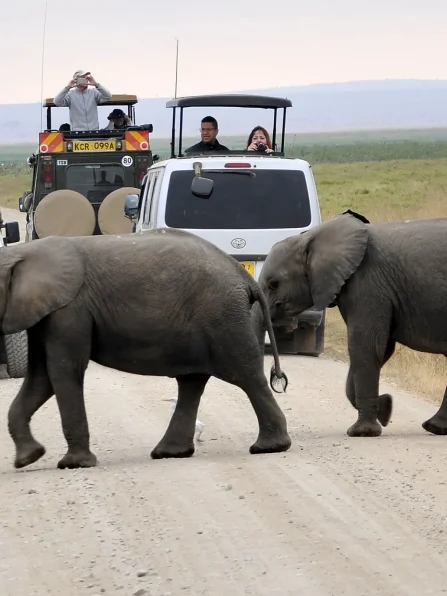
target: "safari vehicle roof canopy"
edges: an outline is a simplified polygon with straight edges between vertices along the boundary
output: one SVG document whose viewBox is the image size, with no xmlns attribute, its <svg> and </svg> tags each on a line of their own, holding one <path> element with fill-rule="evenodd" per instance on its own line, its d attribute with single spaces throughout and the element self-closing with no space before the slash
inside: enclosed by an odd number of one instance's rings
<svg viewBox="0 0 447 596">
<path fill-rule="evenodd" d="M 278 108 L 283 110 L 281 142 L 280 154 L 284 154 L 285 136 L 286 114 L 287 108 L 292 107 L 292 103 L 289 99 L 262 95 L 240 94 L 222 94 L 220 95 L 205 95 L 184 97 L 172 99 L 166 102 L 166 108 L 173 108 L 171 148 L 171 158 L 176 157 L 175 146 L 176 109 L 180 109 L 178 156 L 182 157 L 183 108 L 192 107 L 228 107 L 247 108 L 270 109 L 274 112 L 273 122 L 272 145 L 276 150 L 277 119 Z M 230 151 L 230 153 L 244 153 L 244 150 Z"/>
<path fill-rule="evenodd" d="M 55 153 L 76 151 L 76 145 L 82 146 L 82 151 L 122 151 L 150 151 L 149 134 L 153 132 L 153 124 L 132 124 L 124 129 L 108 129 L 102 128 L 90 131 L 52 130 L 51 110 L 60 108 L 54 104 L 54 98 L 47 98 L 43 104 L 47 111 L 47 126 L 45 130 L 39 133 L 39 153 Z M 99 107 L 106 106 L 112 107 L 119 106 L 128 106 L 128 116 L 134 123 L 135 119 L 134 107 L 138 100 L 136 95 L 122 94 L 114 94 L 111 99 L 100 103 Z"/>
<path fill-rule="evenodd" d="M 134 122 L 135 112 L 134 107 L 138 102 L 137 95 L 121 94 L 116 94 L 112 96 L 110 100 L 102 101 L 100 106 L 109 106 L 113 107 L 118 106 L 128 106 L 128 110 L 127 110 L 129 118 Z M 42 106 L 47 109 L 47 131 L 52 130 L 51 114 L 51 110 L 55 108 L 58 109 L 58 107 L 54 103 L 54 98 L 46 98 Z"/>
</svg>

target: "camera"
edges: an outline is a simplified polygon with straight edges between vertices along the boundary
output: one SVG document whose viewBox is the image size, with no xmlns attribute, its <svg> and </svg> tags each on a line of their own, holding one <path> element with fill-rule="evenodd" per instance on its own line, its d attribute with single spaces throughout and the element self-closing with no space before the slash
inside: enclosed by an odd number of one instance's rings
<svg viewBox="0 0 447 596">
<path fill-rule="evenodd" d="M 267 148 L 267 146 L 263 143 L 259 143 L 257 146 L 257 151 L 265 151 Z"/>
</svg>

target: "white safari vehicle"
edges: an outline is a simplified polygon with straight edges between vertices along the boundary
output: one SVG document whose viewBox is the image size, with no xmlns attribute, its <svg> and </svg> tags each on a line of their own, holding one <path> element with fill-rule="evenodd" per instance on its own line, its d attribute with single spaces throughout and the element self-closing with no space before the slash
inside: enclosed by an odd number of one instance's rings
<svg viewBox="0 0 447 596">
<path fill-rule="evenodd" d="M 148 168 L 139 193 L 126 195 L 124 215 L 134 222 L 133 231 L 140 234 L 155 228 L 181 228 L 208 240 L 235 258 L 257 279 L 267 254 L 276 242 L 290 236 L 299 234 L 319 224 L 321 217 L 316 187 L 310 164 L 300 159 L 286 158 L 284 154 L 286 109 L 292 105 L 289 99 L 250 95 L 208 95 L 174 99 L 167 102 L 167 107 L 173 109 L 171 157 Z M 272 109 L 274 113 L 272 139 L 273 153 L 242 150 L 216 151 L 182 155 L 183 109 L 187 107 L 230 107 Z M 305 354 L 317 356 L 322 353 L 324 347 L 325 311 L 308 310 L 285 326 L 274 328 L 280 353 Z M 279 152 L 276 145 L 278 108 L 283 110 L 281 144 Z M 180 110 L 180 130 L 177 156 L 175 130 L 177 108 Z"/>
<path fill-rule="evenodd" d="M 5 335 L 0 335 L 0 365 L 6 365 L 6 372 L 10 378 L 23 378 L 26 374 L 28 354 L 27 334 L 26 330 L 15 334 Z M 0 212 L 0 250 L 7 250 L 7 244 L 16 243 L 20 241 L 20 231 L 18 222 L 9 222 L 5 224 Z"/>
</svg>

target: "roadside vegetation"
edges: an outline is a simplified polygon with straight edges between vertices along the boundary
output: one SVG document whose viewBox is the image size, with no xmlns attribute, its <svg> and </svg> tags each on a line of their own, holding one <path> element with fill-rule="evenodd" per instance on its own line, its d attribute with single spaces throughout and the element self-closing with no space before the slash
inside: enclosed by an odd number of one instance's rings
<svg viewBox="0 0 447 596">
<path fill-rule="evenodd" d="M 386 131 L 296 135 L 287 135 L 286 152 L 288 156 L 304 158 L 312 164 L 318 190 L 322 215 L 325 220 L 349 208 L 364 215 L 372 222 L 447 216 L 447 129 L 417 131 Z M 446 359 L 442 356 L 419 353 L 398 345 L 394 355 L 383 369 L 383 378 L 405 389 L 416 392 L 439 402 L 445 389 L 447 373 Z M 35 149 L 34 145 L 11 147 L 0 147 L 0 206 L 18 208 L 18 198 L 31 185 L 31 171 L 24 161 Z M 348 359 L 345 326 L 337 309 L 328 309 L 325 354 L 344 361 Z M 162 157 L 167 156 L 169 151 L 169 141 L 164 139 L 152 139 L 152 149 Z M 222 137 L 222 142 L 233 147 L 243 147 L 244 137 Z"/>
</svg>

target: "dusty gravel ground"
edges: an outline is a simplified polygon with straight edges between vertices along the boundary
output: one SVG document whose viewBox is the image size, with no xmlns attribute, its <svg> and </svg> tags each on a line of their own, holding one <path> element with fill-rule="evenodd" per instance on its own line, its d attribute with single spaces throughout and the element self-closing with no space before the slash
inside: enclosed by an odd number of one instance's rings
<svg viewBox="0 0 447 596">
<path fill-rule="evenodd" d="M 249 455 L 248 448 L 257 436 L 257 420 L 247 398 L 239 389 L 213 379 L 208 385 L 198 414 L 206 429 L 192 459 L 151 461 L 149 453 L 164 433 L 171 413 L 171 404 L 162 400 L 176 394 L 175 380 L 129 375 L 91 363 L 86 374 L 85 392 L 93 449 L 99 460 L 98 468 L 60 472 L 55 465 L 66 450 L 54 397 L 32 419 L 33 434 L 48 448 L 44 459 L 21 471 L 13 469 L 14 450 L 6 426 L 7 410 L 22 381 L 7 379 L 0 381 L 0 596 L 96 596 L 103 594 L 242 596 L 299 595 L 312 596 L 418 596 L 447 594 L 447 437 L 435 437 L 424 432 L 420 425 L 437 407 L 385 384 L 380 390 L 394 394 L 395 406 L 392 422 L 379 438 L 347 438 L 346 431 L 356 415 L 343 393 L 347 366 L 324 358 L 284 356 L 280 359 L 291 381 L 287 393 L 276 397 L 286 414 L 293 445 L 287 454 Z M 266 373 L 272 360 L 266 356 Z"/>
</svg>

